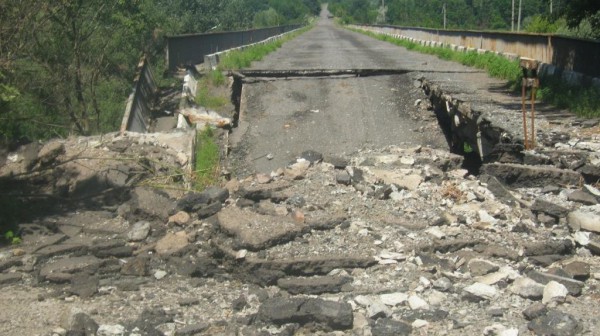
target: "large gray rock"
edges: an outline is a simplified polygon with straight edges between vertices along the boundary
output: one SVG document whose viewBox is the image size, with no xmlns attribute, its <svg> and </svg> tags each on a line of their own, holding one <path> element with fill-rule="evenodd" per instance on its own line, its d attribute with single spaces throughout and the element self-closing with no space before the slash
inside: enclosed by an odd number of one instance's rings
<svg viewBox="0 0 600 336">
<path fill-rule="evenodd" d="M 335 330 L 344 330 L 352 328 L 353 324 L 353 316 L 351 304 L 346 303 L 342 303 L 311 298 L 280 298 L 267 299 L 260 307 L 257 315 L 259 319 L 265 322 L 280 325 L 291 323 L 296 323 L 303 325 L 310 323 L 320 324 L 328 328 Z"/>
<path fill-rule="evenodd" d="M 484 174 L 480 176 L 480 181 L 487 184 L 487 189 L 498 199 L 508 204 L 518 204 L 519 200 L 512 194 L 510 190 L 503 185 L 496 177 L 490 175 Z"/>
<path fill-rule="evenodd" d="M 565 277 L 557 275 L 547 273 L 543 273 L 538 271 L 531 271 L 526 275 L 530 278 L 540 283 L 545 285 L 551 281 L 555 281 L 565 286 L 568 290 L 570 294 L 575 296 L 580 295 L 585 283 L 580 281 Z"/>
<path fill-rule="evenodd" d="M 100 325 L 97 331 L 97 336 L 120 336 L 124 335 L 126 330 L 124 326 L 117 324 L 113 325 L 109 325 L 103 324 L 105 325 Z"/>
<path fill-rule="evenodd" d="M 582 329 L 582 325 L 571 315 L 556 310 L 552 310 L 545 315 L 536 318 L 527 324 L 528 328 L 536 335 L 570 336 L 578 334 Z"/>
<path fill-rule="evenodd" d="M 155 250 L 160 255 L 170 255 L 175 254 L 187 247 L 189 244 L 188 237 L 185 231 L 181 231 L 176 233 L 168 233 L 156 243 Z"/>
<path fill-rule="evenodd" d="M 343 216 L 320 217 L 313 219 L 308 219 L 304 222 L 295 221 L 290 217 L 263 215 L 258 214 L 248 209 L 242 209 L 235 207 L 227 207 L 218 213 L 217 217 L 221 230 L 235 237 L 240 248 L 256 251 L 261 250 L 279 244 L 287 242 L 313 229 L 320 230 L 327 230 L 332 229 L 343 222 L 347 217 Z"/>
<path fill-rule="evenodd" d="M 516 279 L 513 283 L 510 288 L 511 292 L 520 296 L 524 298 L 531 299 L 538 299 L 542 298 L 544 290 L 544 286 L 533 280 L 529 278 L 525 277 L 521 277 Z"/>
<path fill-rule="evenodd" d="M 338 184 L 349 185 L 350 185 L 352 181 L 351 176 L 345 171 L 343 171 L 336 174 L 336 181 Z"/>
<path fill-rule="evenodd" d="M 587 192 L 581 190 L 577 190 L 568 195 L 568 200 L 571 201 L 580 203 L 588 205 L 593 205 L 598 204 L 598 199 L 593 195 Z"/>
<path fill-rule="evenodd" d="M 382 319 L 379 319 L 373 326 L 370 333 L 374 336 L 392 336 L 411 335 L 412 331 L 412 327 L 410 324 L 400 321 L 394 320 L 390 318 L 386 318 Z"/>
<path fill-rule="evenodd" d="M 336 293 L 341 292 L 344 285 L 351 282 L 353 278 L 349 277 L 323 276 L 322 277 L 300 278 L 284 278 L 278 280 L 277 285 L 281 288 L 292 294 L 309 294 L 316 295 L 324 293 Z"/>
<path fill-rule="evenodd" d="M 238 194 L 240 197 L 252 200 L 257 202 L 261 200 L 270 199 L 279 194 L 284 190 L 291 186 L 290 182 L 282 180 L 266 184 L 259 184 L 247 186 L 243 186 L 239 189 Z"/>
<path fill-rule="evenodd" d="M 281 217 L 261 215 L 246 209 L 240 209 L 236 207 L 227 207 L 217 214 L 217 218 L 221 229 L 225 232 L 234 236 L 237 240 L 240 247 L 254 251 L 260 250 L 277 244 L 289 241 L 303 233 L 303 226 L 286 217 Z"/>
<path fill-rule="evenodd" d="M 266 260 L 251 258 L 246 258 L 243 265 L 244 271 L 242 272 L 248 281 L 262 285 L 273 285 L 277 283 L 278 279 L 293 275 L 301 275 L 306 276 L 327 274 L 335 269 L 367 268 L 378 263 L 373 257 L 365 257 L 353 255 L 342 256 L 338 255 L 331 256 L 321 256 L 275 260 Z"/>
<path fill-rule="evenodd" d="M 468 263 L 468 267 L 471 275 L 476 276 L 482 276 L 492 272 L 499 271 L 499 266 L 487 260 L 474 258 L 476 259 L 471 259 Z"/>
<path fill-rule="evenodd" d="M 577 280 L 583 281 L 587 280 L 590 276 L 590 264 L 580 261 L 573 261 L 564 265 L 563 269 L 572 277 Z"/>
<path fill-rule="evenodd" d="M 67 331 L 67 335 L 74 336 L 95 336 L 98 330 L 99 326 L 92 318 L 83 312 L 80 312 L 66 317 L 62 322 L 63 326 Z"/>
<path fill-rule="evenodd" d="M 311 164 L 311 162 L 307 160 L 301 159 L 300 159 L 295 163 L 289 166 L 285 169 L 285 178 L 289 180 L 299 180 L 304 179 Z"/>
<path fill-rule="evenodd" d="M 526 309 L 522 311 L 523 316 L 528 320 L 530 321 L 539 317 L 541 317 L 547 314 L 548 313 L 548 309 L 546 305 L 541 303 L 542 302 L 537 302 L 527 307 Z"/>
<path fill-rule="evenodd" d="M 55 256 L 71 254 L 69 255 L 81 255 L 87 253 L 88 247 L 84 245 L 79 242 L 75 242 L 71 240 L 70 241 L 66 241 L 60 244 L 47 246 L 40 249 L 35 252 L 36 256 L 40 259 L 45 260 Z"/>
<path fill-rule="evenodd" d="M 313 150 L 308 150 L 303 152 L 300 156 L 303 159 L 308 161 L 312 164 L 314 164 L 322 161 L 324 156 L 320 153 Z"/>
<path fill-rule="evenodd" d="M 95 336 L 98 329 L 98 324 L 91 317 L 75 308 L 70 311 L 65 312 L 61 319 L 61 324 L 63 328 L 67 331 L 67 335 L 80 336 Z"/>
<path fill-rule="evenodd" d="M 177 336 L 191 336 L 195 335 L 200 334 L 208 329 L 210 326 L 209 324 L 200 322 L 202 323 L 191 324 L 176 330 L 174 335 Z"/>
<path fill-rule="evenodd" d="M 384 303 L 379 300 L 373 300 L 373 302 L 367 306 L 367 316 L 371 319 L 375 320 L 379 318 L 381 318 L 388 317 L 392 315 L 392 310 L 385 305 Z"/>
<path fill-rule="evenodd" d="M 493 163 L 483 165 L 481 172 L 495 177 L 504 184 L 514 188 L 518 188 L 543 187 L 550 184 L 571 185 L 578 185 L 582 180 L 582 175 L 572 170 L 562 169 L 551 167 L 530 166 L 517 164 L 512 164 Z"/>
<path fill-rule="evenodd" d="M 137 208 L 136 212 L 140 212 L 147 215 L 149 217 L 153 217 L 167 223 L 171 211 L 175 208 L 175 202 L 166 195 L 153 189 L 138 187 L 132 193 L 133 207 Z"/>
<path fill-rule="evenodd" d="M 569 213 L 567 219 L 568 223 L 572 230 L 576 231 L 580 230 L 584 230 L 593 232 L 600 233 L 600 206 L 591 206 L 589 207 L 582 207 L 578 210 Z"/>
<path fill-rule="evenodd" d="M 178 211 L 182 210 L 187 212 L 192 213 L 196 212 L 203 208 L 212 203 L 222 203 L 226 201 L 229 197 L 229 191 L 228 189 L 211 186 L 199 193 L 195 192 L 191 192 L 187 194 L 183 197 L 177 201 L 176 208 Z"/>
<path fill-rule="evenodd" d="M 587 183 L 596 183 L 599 179 L 600 181 L 600 166 L 587 163 L 577 170 L 583 177 Z"/>
<path fill-rule="evenodd" d="M 467 294 L 469 296 L 481 299 L 490 300 L 495 299 L 498 295 L 498 291 L 492 286 L 481 283 L 475 283 L 469 286 L 468 286 L 463 289 Z"/>
<path fill-rule="evenodd" d="M 557 218 L 566 217 L 569 211 L 568 209 L 559 205 L 546 201 L 537 198 L 531 208 L 532 212 L 537 213 L 543 213 L 547 215 L 552 216 Z"/>
<path fill-rule="evenodd" d="M 142 277 L 148 275 L 149 271 L 148 272 L 149 266 L 149 258 L 146 256 L 138 256 L 138 257 L 126 259 L 122 265 L 120 270 L 121 274 L 126 275 L 138 276 Z"/>
<path fill-rule="evenodd" d="M 80 298 L 84 299 L 92 297 L 98 290 L 99 281 L 97 277 L 93 276 L 89 276 L 86 274 L 80 274 L 75 276 L 71 280 L 71 288 L 68 290 L 72 293 L 79 296 Z"/>
<path fill-rule="evenodd" d="M 526 256 L 535 256 L 558 255 L 562 255 L 571 253 L 574 247 L 574 245 L 570 239 L 564 239 L 560 240 L 548 240 L 529 242 L 524 244 L 523 249 L 523 254 Z"/>
<path fill-rule="evenodd" d="M 22 274 L 18 273 L 0 273 L 0 285 L 5 285 L 12 284 L 20 282 L 23 276 Z"/>
<path fill-rule="evenodd" d="M 546 304 L 554 301 L 559 302 L 564 302 L 564 301 L 569 293 L 565 286 L 555 281 L 550 281 L 544 288 L 543 294 L 542 303 Z"/>
<path fill-rule="evenodd" d="M 40 278 L 54 282 L 70 282 L 74 273 L 85 272 L 89 274 L 95 273 L 99 267 L 102 261 L 96 257 L 90 256 L 85 256 L 81 257 L 65 258 L 47 263 L 40 269 Z"/>
<path fill-rule="evenodd" d="M 147 238 L 150 232 L 151 226 L 151 224 L 147 221 L 141 221 L 134 223 L 134 224 L 131 229 L 127 234 L 128 241 L 132 241 L 136 242 L 141 241 Z"/>
</svg>

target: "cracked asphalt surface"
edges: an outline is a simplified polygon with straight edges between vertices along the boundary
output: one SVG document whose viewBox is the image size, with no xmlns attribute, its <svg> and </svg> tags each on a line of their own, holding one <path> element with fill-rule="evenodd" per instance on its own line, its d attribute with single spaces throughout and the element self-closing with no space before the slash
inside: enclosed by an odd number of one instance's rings
<svg viewBox="0 0 600 336">
<path fill-rule="evenodd" d="M 244 84 L 239 128 L 234 131 L 232 136 L 233 156 L 237 163 L 234 169 L 237 174 L 256 172 L 268 173 L 289 163 L 306 150 L 314 150 L 327 155 L 349 154 L 364 149 L 403 144 L 429 146 L 443 149 L 447 146 L 441 131 L 434 129 L 423 133 L 423 122 L 411 117 L 410 113 L 416 111 L 415 100 L 425 96 L 412 84 L 419 72 L 411 72 L 403 75 L 387 75 L 368 77 L 353 77 L 292 78 L 258 81 Z M 287 43 L 279 50 L 252 65 L 252 69 L 266 70 L 349 69 L 401 69 L 430 71 L 434 69 L 421 55 L 335 26 L 325 10 L 316 27 Z M 436 62 L 435 71 L 457 71 L 457 65 L 448 62 Z M 458 69 L 473 72 L 470 68 Z"/>
</svg>

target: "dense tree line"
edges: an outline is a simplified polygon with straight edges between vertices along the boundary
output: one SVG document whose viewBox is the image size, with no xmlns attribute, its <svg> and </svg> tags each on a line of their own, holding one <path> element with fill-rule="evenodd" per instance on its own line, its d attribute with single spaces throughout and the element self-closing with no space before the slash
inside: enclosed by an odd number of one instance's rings
<svg viewBox="0 0 600 336">
<path fill-rule="evenodd" d="M 317 0 L 59 0 L 0 0 L 0 141 L 12 141 L 23 138 L 34 139 L 74 134 L 89 134 L 117 130 L 137 63 L 143 53 L 151 58 L 159 72 L 164 66 L 164 36 L 177 34 L 236 30 L 301 22 L 318 13 L 320 6 Z"/>
<path fill-rule="evenodd" d="M 557 33 L 582 37 L 600 39 L 600 0 L 457 0 L 330 0 L 329 9 L 344 22 L 369 23 L 382 23 L 405 26 L 412 26 L 434 28 L 443 28 L 444 22 L 444 7 L 446 16 L 446 28 L 451 29 L 506 30 L 518 29 L 518 8 L 521 1 L 521 30 L 540 33 Z"/>
</svg>

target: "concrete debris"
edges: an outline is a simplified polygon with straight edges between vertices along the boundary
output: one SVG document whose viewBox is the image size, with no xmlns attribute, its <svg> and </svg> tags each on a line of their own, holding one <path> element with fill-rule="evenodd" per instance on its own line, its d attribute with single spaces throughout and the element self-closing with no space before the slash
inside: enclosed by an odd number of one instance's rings
<svg viewBox="0 0 600 336">
<path fill-rule="evenodd" d="M 487 285 L 482 283 L 475 283 L 471 285 L 464 288 L 464 291 L 478 298 L 483 299 L 490 300 L 495 299 L 499 292 L 492 286 Z"/>
<path fill-rule="evenodd" d="M 205 125 L 209 125 L 222 128 L 230 126 L 232 121 L 228 118 L 223 117 L 216 112 L 205 109 L 201 107 L 187 107 L 189 108 L 180 109 L 179 113 L 188 119 L 191 124 L 195 124 L 197 129 L 204 130 Z"/>
<path fill-rule="evenodd" d="M 151 224 L 147 221 L 141 221 L 134 223 L 134 224 L 130 231 L 128 232 L 127 237 L 130 241 L 135 241 L 133 242 L 141 241 L 145 240 L 150 232 L 151 226 Z"/>
<path fill-rule="evenodd" d="M 151 161 L 125 165 L 101 181 L 120 188 L 118 193 L 95 199 L 103 207 L 60 212 L 21 224 L 22 246 L 0 248 L 0 285 L 28 288 L 18 294 L 35 303 L 40 299 L 55 309 L 52 296 L 59 295 L 61 304 L 93 309 L 88 317 L 101 313 L 103 324 L 97 327 L 96 335 L 145 334 L 310 334 L 407 335 L 411 333 L 511 335 L 527 333 L 571 335 L 595 326 L 596 307 L 592 304 L 599 272 L 600 241 L 598 223 L 597 190 L 592 186 L 571 186 L 569 174 L 553 181 L 555 170 L 542 167 L 519 167 L 516 181 L 510 169 L 489 164 L 485 178 L 467 174 L 453 154 L 424 147 L 408 148 L 392 146 L 379 150 L 370 149 L 336 159 L 306 150 L 297 161 L 270 174 L 252 174 L 229 181 L 226 188 L 210 187 L 203 191 L 173 192 L 131 185 L 145 166 L 160 175 L 163 167 Z M 126 137 L 94 143 L 107 153 L 129 153 L 142 145 L 151 158 L 155 153 L 180 170 L 176 151 L 153 138 Z M 47 167 L 74 156 L 68 140 L 45 154 Z M 65 334 L 95 329 L 93 319 L 81 317 L 76 324 L 50 326 L 49 331 L 62 327 Z M 98 187 L 98 181 L 87 185 L 77 178 L 77 183 L 65 181 L 59 189 L 68 195 Z M 130 318 L 151 307 L 169 307 L 164 313 L 147 315 L 159 321 L 145 324 Z M 25 168 L 24 159 L 6 163 L 13 172 Z M 35 168 L 37 152 L 36 148 L 28 166 Z M 44 288 L 49 285 L 61 289 L 55 293 Z M 569 314 L 556 311 L 556 307 L 568 309 Z M 4 297 L 11 306 L 16 302 Z"/>
<path fill-rule="evenodd" d="M 595 206 L 586 206 L 582 207 L 578 210 L 569 213 L 567 219 L 568 223 L 572 230 L 576 231 L 583 230 L 598 233 L 600 233 L 600 204 Z"/>
<path fill-rule="evenodd" d="M 514 281 L 510 289 L 513 293 L 518 295 L 524 298 L 531 299 L 533 300 L 542 298 L 544 291 L 544 286 L 529 278 L 525 277 L 520 277 Z"/>
<path fill-rule="evenodd" d="M 547 304 L 551 302 L 564 302 L 569 292 L 565 286 L 555 281 L 551 281 L 543 288 L 543 294 L 542 303 Z"/>
</svg>

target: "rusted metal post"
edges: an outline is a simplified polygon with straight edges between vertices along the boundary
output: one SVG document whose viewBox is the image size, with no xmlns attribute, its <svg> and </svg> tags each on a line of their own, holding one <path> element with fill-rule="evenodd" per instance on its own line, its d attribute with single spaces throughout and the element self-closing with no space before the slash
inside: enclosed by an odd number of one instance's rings
<svg viewBox="0 0 600 336">
<path fill-rule="evenodd" d="M 533 81 L 532 85 L 531 104 L 531 135 L 532 133 L 530 147 L 532 149 L 536 147 L 536 143 L 535 122 L 535 103 L 536 91 L 539 82 L 537 78 L 536 77 Z"/>
<path fill-rule="evenodd" d="M 527 81 L 525 77 L 523 77 L 522 82 L 522 111 L 523 127 L 524 141 L 524 145 L 525 149 L 529 149 L 528 135 L 527 124 L 527 118 L 525 106 L 525 97 L 526 93 Z"/>
<path fill-rule="evenodd" d="M 529 58 L 522 57 L 520 60 L 520 64 L 523 73 L 522 86 L 522 109 L 523 119 L 524 141 L 525 149 L 534 149 L 536 144 L 535 121 L 535 99 L 536 91 L 539 86 L 539 81 L 537 73 L 539 65 L 539 61 Z M 531 87 L 531 135 L 528 134 L 527 123 L 527 113 L 525 104 L 526 100 L 525 96 L 528 87 Z"/>
</svg>

